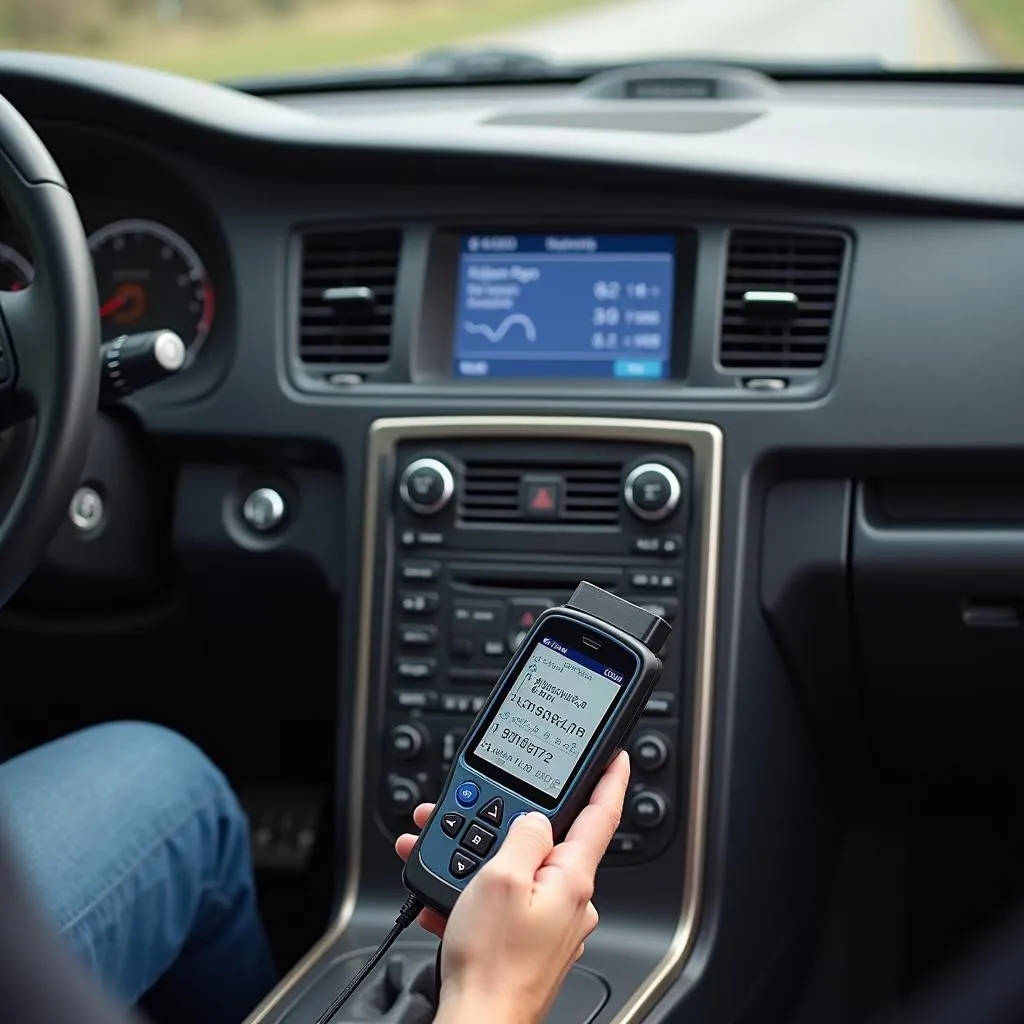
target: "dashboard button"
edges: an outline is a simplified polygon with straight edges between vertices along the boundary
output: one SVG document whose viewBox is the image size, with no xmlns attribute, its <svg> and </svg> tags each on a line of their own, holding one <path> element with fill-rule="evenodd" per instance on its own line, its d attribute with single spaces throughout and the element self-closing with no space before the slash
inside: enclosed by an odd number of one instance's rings
<svg viewBox="0 0 1024 1024">
<path fill-rule="evenodd" d="M 430 515 L 441 511 L 449 502 L 454 494 L 455 484 L 452 472 L 443 462 L 434 458 L 424 458 L 416 460 L 408 465 L 402 474 L 399 485 L 399 492 L 403 501 L 410 510 L 419 515 Z"/>
<path fill-rule="evenodd" d="M 644 555 L 656 555 L 661 553 L 662 539 L 659 537 L 639 536 L 633 538 L 631 546 L 634 553 Z"/>
<path fill-rule="evenodd" d="M 644 851 L 644 840 L 641 835 L 629 833 L 616 833 L 612 838 L 608 848 L 609 852 L 623 854 L 638 854 Z"/>
<path fill-rule="evenodd" d="M 655 732 L 648 732 L 642 734 L 635 739 L 632 745 L 631 753 L 634 763 L 644 771 L 651 772 L 659 770 L 666 764 L 669 754 L 669 745 L 664 736 Z"/>
<path fill-rule="evenodd" d="M 400 571 L 402 581 L 412 583 L 426 583 L 436 581 L 440 574 L 441 568 L 440 563 L 433 561 L 420 561 L 414 562 L 410 561 L 402 564 Z"/>
<path fill-rule="evenodd" d="M 545 598 L 524 598 L 512 598 L 509 603 L 509 628 L 508 643 L 512 652 L 518 649 L 526 635 L 542 612 L 552 607 L 553 602 Z"/>
<path fill-rule="evenodd" d="M 437 674 L 437 662 L 433 659 L 426 658 L 420 659 L 413 659 L 399 659 L 396 663 L 396 673 L 400 678 L 422 680 L 432 678 Z"/>
<path fill-rule="evenodd" d="M 407 724 L 402 724 L 393 728 L 389 735 L 389 742 L 392 753 L 401 760 L 410 760 L 416 757 L 424 747 L 422 731 L 415 726 Z"/>
<path fill-rule="evenodd" d="M 670 468 L 660 463 L 643 463 L 633 469 L 627 477 L 624 487 L 624 498 L 627 505 L 637 518 L 651 522 L 663 520 L 672 514 L 679 505 L 682 494 L 682 485 L 678 475 Z"/>
<path fill-rule="evenodd" d="M 256 532 L 267 533 L 277 529 L 283 522 L 287 510 L 284 498 L 276 489 L 269 487 L 260 487 L 250 493 L 245 500 L 242 509 L 243 517 L 248 526 Z"/>
<path fill-rule="evenodd" d="M 420 547 L 442 547 L 445 542 L 444 534 L 437 531 L 425 531 L 403 530 L 400 535 L 400 542 L 402 547 L 408 549 Z"/>
<path fill-rule="evenodd" d="M 650 556 L 674 557 L 682 551 L 682 538 L 678 535 L 666 535 L 664 536 L 637 536 L 633 538 L 631 545 L 632 551 L 636 554 Z"/>
<path fill-rule="evenodd" d="M 564 484 L 560 477 L 525 476 L 522 481 L 521 498 L 521 507 L 524 518 L 531 519 L 556 519 L 560 516 L 562 492 Z"/>
<path fill-rule="evenodd" d="M 446 733 L 443 739 L 442 752 L 442 759 L 446 762 L 451 762 L 455 757 L 458 747 L 462 740 L 465 734 L 465 730 L 451 730 Z"/>
<path fill-rule="evenodd" d="M 389 797 L 390 807 L 393 813 L 403 815 L 410 813 L 420 801 L 420 790 L 417 784 L 411 780 L 403 778 L 393 778 L 389 785 Z"/>
<path fill-rule="evenodd" d="M 644 710 L 644 714 L 652 716 L 663 717 L 667 717 L 671 715 L 674 705 L 674 694 L 667 692 L 660 692 L 656 691 L 648 700 Z"/>
<path fill-rule="evenodd" d="M 438 604 L 438 594 L 431 592 L 416 593 L 410 592 L 403 592 L 399 598 L 400 607 L 403 613 L 417 615 L 424 615 L 433 613 L 436 609 Z"/>
<path fill-rule="evenodd" d="M 452 656 L 462 659 L 471 659 L 475 651 L 475 646 L 474 641 L 468 638 L 458 637 L 452 641 L 450 649 Z"/>
<path fill-rule="evenodd" d="M 484 655 L 490 657 L 499 657 L 505 653 L 505 642 L 500 640 L 487 640 L 484 644 Z"/>
<path fill-rule="evenodd" d="M 504 629 L 506 609 L 503 603 L 492 601 L 464 601 L 456 602 L 453 609 L 453 619 L 460 634 L 466 631 L 491 635 Z"/>
<path fill-rule="evenodd" d="M 668 813 L 668 807 L 666 799 L 661 793 L 653 790 L 642 790 L 634 795 L 630 800 L 628 806 L 629 817 L 636 826 L 642 829 L 654 829 L 663 823 Z"/>
<path fill-rule="evenodd" d="M 401 644 L 408 647 L 431 647 L 436 644 L 438 636 L 438 630 L 436 626 L 430 625 L 404 625 L 399 627 L 399 636 Z"/>
<path fill-rule="evenodd" d="M 394 702 L 400 709 L 430 709 L 436 707 L 439 702 L 439 696 L 435 691 L 415 689 L 417 690 L 394 690 Z"/>
</svg>

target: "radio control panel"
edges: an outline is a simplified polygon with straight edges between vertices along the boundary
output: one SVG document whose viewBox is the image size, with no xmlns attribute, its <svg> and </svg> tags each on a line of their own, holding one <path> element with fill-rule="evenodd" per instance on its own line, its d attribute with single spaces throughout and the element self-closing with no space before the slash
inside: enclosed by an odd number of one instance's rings
<svg viewBox="0 0 1024 1024">
<path fill-rule="evenodd" d="M 392 836 L 409 829 L 414 806 L 436 797 L 461 741 L 496 680 L 542 610 L 565 602 L 583 579 L 654 611 L 672 624 L 673 633 L 661 654 L 665 673 L 630 741 L 632 776 L 623 820 L 606 863 L 635 863 L 661 854 L 686 819 L 689 754 L 693 583 L 688 555 L 695 532 L 691 485 L 691 455 L 687 449 L 658 451 L 632 444 L 552 441 L 454 441 L 438 447 L 399 446 L 388 526 L 392 569 L 389 580 L 385 697 L 379 729 L 383 768 L 379 782 L 378 820 Z"/>
</svg>

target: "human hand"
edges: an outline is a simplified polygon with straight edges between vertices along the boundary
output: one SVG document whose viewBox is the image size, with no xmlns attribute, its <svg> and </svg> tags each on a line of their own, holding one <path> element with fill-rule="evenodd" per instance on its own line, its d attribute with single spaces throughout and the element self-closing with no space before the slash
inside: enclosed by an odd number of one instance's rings
<svg viewBox="0 0 1024 1024">
<path fill-rule="evenodd" d="M 583 952 L 583 943 L 598 923 L 598 914 L 591 901 L 597 868 L 620 821 L 629 775 L 629 757 L 622 752 L 609 768 L 562 843 L 554 845 L 549 819 L 536 813 L 517 819 L 496 855 L 482 867 L 459 898 L 448 922 L 429 909 L 421 914 L 420 923 L 431 932 L 444 938 L 441 969 L 443 984 L 437 1022 L 460 1024 L 498 1015 L 502 1024 L 535 1024 L 544 1017 L 569 969 Z M 415 836 L 406 834 L 395 845 L 400 857 L 407 859 L 415 843 Z M 432 810 L 432 805 L 419 806 L 413 820 L 422 828 Z"/>
</svg>

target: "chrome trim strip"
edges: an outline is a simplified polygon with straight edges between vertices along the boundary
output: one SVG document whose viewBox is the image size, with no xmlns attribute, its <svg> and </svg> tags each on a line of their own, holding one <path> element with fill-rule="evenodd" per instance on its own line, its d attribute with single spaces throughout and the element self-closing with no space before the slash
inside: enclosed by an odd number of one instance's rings
<svg viewBox="0 0 1024 1024">
<path fill-rule="evenodd" d="M 393 458 L 398 443 L 422 437 L 425 443 L 462 438 L 564 438 L 605 441 L 636 441 L 648 444 L 688 445 L 694 452 L 694 471 L 700 486 L 700 566 L 690 793 L 683 899 L 677 926 L 664 957 L 619 1011 L 611 1024 L 638 1024 L 681 973 L 696 937 L 702 895 L 711 769 L 714 681 L 714 654 L 718 589 L 724 440 L 721 430 L 713 424 L 656 420 L 561 416 L 473 416 L 382 418 L 371 425 L 367 447 L 359 637 L 353 719 L 358 728 L 352 739 L 349 785 L 349 840 L 352 846 L 341 904 L 326 933 L 247 1019 L 246 1024 L 260 1024 L 289 996 L 344 932 L 352 918 L 358 896 L 369 701 L 371 689 L 374 582 L 379 510 L 380 468 L 386 458 Z"/>
</svg>

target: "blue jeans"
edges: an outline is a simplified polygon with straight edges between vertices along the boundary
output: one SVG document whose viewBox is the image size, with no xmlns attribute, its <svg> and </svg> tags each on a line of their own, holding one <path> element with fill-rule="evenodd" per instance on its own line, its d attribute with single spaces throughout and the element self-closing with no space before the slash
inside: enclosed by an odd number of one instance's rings
<svg viewBox="0 0 1024 1024">
<path fill-rule="evenodd" d="M 192 743 L 168 729 L 143 723 L 114 723 L 83 730 L 0 764 L 0 808 L 30 878 L 65 941 L 115 996 L 132 1005 L 155 986 L 160 1003 L 191 1024 L 238 1024 L 275 982 L 274 969 L 257 910 L 246 817 L 224 777 Z"/>
</svg>

